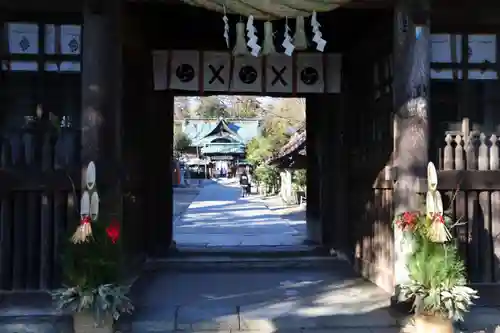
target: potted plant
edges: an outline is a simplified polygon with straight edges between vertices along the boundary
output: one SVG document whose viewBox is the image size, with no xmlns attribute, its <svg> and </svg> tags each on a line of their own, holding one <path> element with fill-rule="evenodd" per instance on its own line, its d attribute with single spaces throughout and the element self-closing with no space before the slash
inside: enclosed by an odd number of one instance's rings
<svg viewBox="0 0 500 333">
<path fill-rule="evenodd" d="M 67 240 L 62 256 L 64 281 L 65 287 L 52 292 L 53 299 L 58 309 L 68 311 L 73 314 L 74 333 L 113 333 L 113 323 L 123 313 L 132 313 L 133 306 L 127 295 L 129 290 L 128 286 L 120 284 L 121 257 L 120 234 L 120 225 L 117 219 L 113 218 L 109 222 L 99 219 L 99 197 L 95 188 L 95 165 L 91 162 L 87 169 L 87 190 L 82 193 L 80 213 L 81 219 L 76 231 Z"/>
<path fill-rule="evenodd" d="M 437 174 L 433 164 L 429 162 L 428 171 L 428 190 L 426 198 L 426 210 L 411 212 L 405 212 L 397 216 L 394 221 L 394 226 L 404 234 L 403 239 L 412 243 L 412 250 L 407 262 L 409 281 L 400 285 L 399 301 L 413 301 L 415 333 L 453 333 L 453 321 L 463 321 L 464 313 L 468 311 L 474 299 L 478 298 L 477 291 L 467 286 L 465 265 L 458 253 L 457 247 L 449 230 L 456 225 L 443 211 L 441 196 L 437 190 Z"/>
</svg>

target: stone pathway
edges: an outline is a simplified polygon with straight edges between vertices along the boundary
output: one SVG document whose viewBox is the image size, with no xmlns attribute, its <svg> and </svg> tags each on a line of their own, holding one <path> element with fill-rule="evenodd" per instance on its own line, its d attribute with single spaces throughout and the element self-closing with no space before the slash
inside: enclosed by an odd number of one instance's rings
<svg viewBox="0 0 500 333">
<path fill-rule="evenodd" d="M 299 332 L 309 330 L 313 332 L 388 333 L 397 332 L 398 322 L 388 309 L 390 296 L 372 284 L 355 276 L 347 263 L 337 260 L 331 260 L 330 270 L 292 269 L 269 270 L 247 269 L 223 272 L 215 270 L 207 270 L 203 272 L 151 271 L 145 274 L 134 286 L 133 294 L 137 309 L 129 329 L 133 332 L 207 331 L 220 332 L 252 331 L 256 333 L 289 332 Z"/>
<path fill-rule="evenodd" d="M 271 210 L 260 200 L 253 196 L 241 198 L 241 190 L 236 180 L 221 180 L 201 188 L 199 194 L 185 211 L 182 217 L 175 220 L 174 225 L 174 239 L 179 247 L 185 246 L 194 247 L 233 247 L 237 246 L 246 247 L 262 246 L 273 247 L 301 246 L 305 239 L 305 220 L 297 221 L 292 221 L 282 218 L 278 213 Z"/>
<path fill-rule="evenodd" d="M 160 270 L 146 272 L 133 287 L 133 298 L 138 311 L 126 322 L 121 323 L 120 331 L 137 333 L 168 332 L 217 332 L 234 333 L 238 332 L 271 333 L 392 333 L 400 332 L 413 333 L 412 327 L 408 323 L 408 318 L 390 309 L 390 295 L 371 283 L 356 276 L 345 261 L 331 259 L 329 269 L 266 269 L 262 270 L 251 268 L 229 271 L 205 268 L 199 271 Z M 476 307 L 463 325 L 463 329 L 454 332 L 492 333 L 500 331 L 500 309 Z"/>
<path fill-rule="evenodd" d="M 174 221 L 182 215 L 187 209 L 194 199 L 198 196 L 200 192 L 200 188 L 173 188 L 173 211 L 172 215 Z"/>
</svg>

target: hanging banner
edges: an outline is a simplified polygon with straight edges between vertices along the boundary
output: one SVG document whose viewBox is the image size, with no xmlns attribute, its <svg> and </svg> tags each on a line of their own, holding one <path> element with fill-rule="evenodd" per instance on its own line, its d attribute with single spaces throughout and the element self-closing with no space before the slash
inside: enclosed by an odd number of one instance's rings
<svg viewBox="0 0 500 333">
<path fill-rule="evenodd" d="M 462 35 L 436 34 L 431 34 L 430 40 L 431 48 L 431 62 L 436 63 L 458 63 L 462 62 L 461 46 L 462 42 Z"/>
<path fill-rule="evenodd" d="M 325 62 L 326 66 L 326 79 L 325 77 L 326 85 L 326 93 L 341 93 L 341 76 L 342 58 L 341 54 L 325 54 L 326 60 Z"/>
<path fill-rule="evenodd" d="M 275 54 L 266 57 L 265 80 L 266 78 L 266 92 L 272 92 L 293 93 L 293 58 L 289 56 L 282 54 Z"/>
<path fill-rule="evenodd" d="M 9 53 L 14 54 L 36 54 L 39 52 L 38 37 L 38 25 L 36 24 L 12 23 L 8 23 L 8 31 Z"/>
<path fill-rule="evenodd" d="M 61 25 L 60 30 L 60 49 L 62 54 L 67 55 L 76 55 L 80 54 L 81 50 L 81 25 Z"/>
<path fill-rule="evenodd" d="M 492 63 L 496 63 L 496 52 L 497 46 L 496 39 L 496 35 L 492 34 L 490 35 L 476 35 L 472 34 L 468 36 L 469 52 L 469 57 L 468 62 L 472 64 Z"/>
<path fill-rule="evenodd" d="M 324 93 L 323 57 L 323 54 L 319 53 L 298 53 L 296 63 L 296 75 L 297 93 Z"/>
<path fill-rule="evenodd" d="M 231 61 L 231 54 L 227 52 L 204 52 L 203 57 L 204 66 L 203 67 L 203 91 L 216 91 L 225 92 L 229 90 L 230 73 Z"/>
<path fill-rule="evenodd" d="M 153 57 L 153 67 L 154 91 L 160 91 L 167 90 L 168 86 L 167 77 L 168 55 L 168 51 L 164 50 L 154 50 L 152 55 Z"/>
<path fill-rule="evenodd" d="M 199 63 L 199 51 L 171 51 L 170 56 L 170 89 L 192 91 L 197 91 L 200 89 L 199 84 L 199 70 L 200 72 Z"/>
<path fill-rule="evenodd" d="M 234 60 L 233 70 L 230 91 L 235 92 L 251 92 L 262 93 L 262 57 L 244 56 L 240 57 L 235 57 Z"/>
</svg>

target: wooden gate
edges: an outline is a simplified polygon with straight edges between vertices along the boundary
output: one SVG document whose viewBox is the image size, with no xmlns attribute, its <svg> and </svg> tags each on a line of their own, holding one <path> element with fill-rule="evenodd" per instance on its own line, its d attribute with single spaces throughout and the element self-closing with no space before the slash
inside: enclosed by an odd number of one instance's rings
<svg viewBox="0 0 500 333">
<path fill-rule="evenodd" d="M 31 23 L 21 20 L 12 22 L 2 22 L 2 35 L 7 38 L 1 43 L 6 46 L 1 54 L 2 66 L 0 82 L 0 104 L 2 108 L 0 123 L 0 290 L 42 290 L 51 288 L 60 281 L 58 265 L 61 241 L 69 223 L 78 221 L 74 195 L 80 184 L 79 140 L 80 90 L 80 36 L 76 33 L 79 27 L 58 22 Z"/>
<path fill-rule="evenodd" d="M 449 212 L 460 224 L 454 230 L 457 236 L 461 253 L 466 261 L 469 279 L 481 289 L 481 302 L 498 304 L 497 290 L 500 285 L 500 237 L 500 137 L 496 134 L 480 132 L 472 132 L 468 135 L 460 132 L 447 132 L 444 141 L 444 146 L 440 151 L 439 174 L 439 188 L 447 193 Z"/>
</svg>

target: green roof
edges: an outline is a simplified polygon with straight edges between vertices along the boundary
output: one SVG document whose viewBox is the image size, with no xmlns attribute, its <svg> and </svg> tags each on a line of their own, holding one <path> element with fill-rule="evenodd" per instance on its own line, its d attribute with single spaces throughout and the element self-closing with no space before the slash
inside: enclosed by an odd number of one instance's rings
<svg viewBox="0 0 500 333">
<path fill-rule="evenodd" d="M 182 125 L 182 130 L 191 140 L 193 146 L 203 146 L 217 139 L 226 139 L 232 143 L 239 143 L 246 144 L 252 139 L 260 134 L 261 130 L 260 123 L 261 123 L 260 119 L 186 119 Z"/>
</svg>

